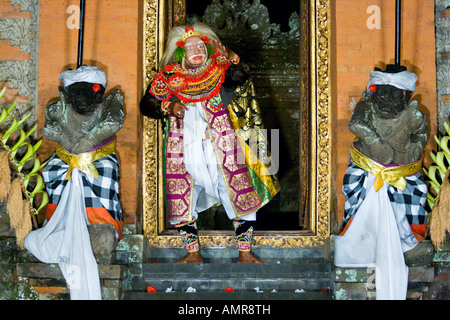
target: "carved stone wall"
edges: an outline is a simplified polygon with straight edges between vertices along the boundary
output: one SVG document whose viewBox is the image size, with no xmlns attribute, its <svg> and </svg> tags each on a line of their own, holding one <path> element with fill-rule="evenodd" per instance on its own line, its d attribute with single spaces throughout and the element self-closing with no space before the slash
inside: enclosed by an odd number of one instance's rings
<svg viewBox="0 0 450 320">
<path fill-rule="evenodd" d="M 25 125 L 25 129 L 34 126 L 37 121 L 37 99 L 38 65 L 39 23 L 39 10 L 40 4 L 39 0 L 0 0 L 0 5 L 2 8 L 2 15 L 0 15 L 0 46 L 5 54 L 0 56 L 0 88 L 7 86 L 7 90 L 2 106 L 8 105 L 15 101 L 17 102 L 17 106 L 13 111 L 15 117 L 20 118 L 24 115 L 31 112 L 31 116 Z"/>
<path fill-rule="evenodd" d="M 450 0 L 436 0 L 435 5 L 436 42 L 436 53 L 437 83 L 437 96 L 438 118 L 438 129 L 440 134 L 445 135 L 444 124 L 445 121 L 450 124 Z"/>
</svg>

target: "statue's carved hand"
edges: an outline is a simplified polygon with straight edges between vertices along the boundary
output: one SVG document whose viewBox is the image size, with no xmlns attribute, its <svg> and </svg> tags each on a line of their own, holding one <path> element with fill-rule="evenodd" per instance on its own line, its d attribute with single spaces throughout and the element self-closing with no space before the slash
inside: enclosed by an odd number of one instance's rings
<svg viewBox="0 0 450 320">
<path fill-rule="evenodd" d="M 62 130 L 61 126 L 58 122 L 52 121 L 54 122 L 47 122 L 44 127 L 43 130 L 44 135 L 46 139 L 53 141 L 61 141 L 62 137 Z"/>
<path fill-rule="evenodd" d="M 95 147 L 94 143 L 86 138 L 82 138 L 72 147 L 70 151 L 73 153 L 82 153 L 94 148 Z"/>
<path fill-rule="evenodd" d="M 420 158 L 422 147 L 417 143 L 412 143 L 408 149 L 409 150 L 408 155 L 409 162 L 411 162 L 411 163 L 416 161 Z"/>
<path fill-rule="evenodd" d="M 371 146 L 370 151 L 374 159 L 384 164 L 389 164 L 393 161 L 394 155 L 394 151 L 392 147 L 387 143 L 384 142 L 380 140 Z"/>
</svg>

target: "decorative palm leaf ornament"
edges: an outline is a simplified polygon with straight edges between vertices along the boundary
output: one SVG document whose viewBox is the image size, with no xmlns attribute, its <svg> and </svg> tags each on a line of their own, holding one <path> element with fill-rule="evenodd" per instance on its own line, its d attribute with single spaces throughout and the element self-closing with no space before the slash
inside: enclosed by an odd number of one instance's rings
<svg viewBox="0 0 450 320">
<path fill-rule="evenodd" d="M 428 183 L 429 187 L 429 191 L 427 195 L 427 200 L 431 210 L 429 222 L 429 231 L 432 243 L 436 249 L 440 248 L 444 242 L 447 234 L 450 230 L 450 159 L 450 127 L 446 122 L 444 125 L 447 135 L 441 138 L 440 141 L 436 136 L 435 139 L 441 151 L 437 152 L 435 155 L 432 151 L 430 155 L 434 163 L 428 169 L 424 168 L 424 172 L 429 179 Z"/>
<path fill-rule="evenodd" d="M 35 217 L 44 206 L 48 204 L 48 195 L 45 190 L 43 179 L 40 173 L 46 163 L 41 164 L 40 160 L 36 156 L 36 152 L 42 143 L 42 139 L 33 145 L 26 140 L 36 131 L 37 125 L 33 127 L 30 131 L 26 132 L 20 127 L 30 116 L 30 114 L 26 115 L 23 119 L 18 120 L 10 115 L 16 104 L 15 102 L 7 109 L 0 107 L 0 126 L 11 119 L 10 124 L 5 133 L 0 133 L 0 201 L 7 200 L 7 212 L 9 215 L 11 227 L 15 230 L 18 245 L 23 247 L 23 241 L 26 236 L 32 229 L 32 220 L 35 221 Z M 36 208 L 36 200 L 38 194 L 42 195 L 40 205 Z M 24 168 L 29 161 L 34 161 L 30 171 Z M 16 130 L 19 134 L 17 140 L 12 140 L 12 135 Z M 20 157 L 18 150 L 25 150 L 26 147 L 26 152 Z M 2 98 L 6 90 L 6 86 L 0 93 L 0 98 Z"/>
</svg>

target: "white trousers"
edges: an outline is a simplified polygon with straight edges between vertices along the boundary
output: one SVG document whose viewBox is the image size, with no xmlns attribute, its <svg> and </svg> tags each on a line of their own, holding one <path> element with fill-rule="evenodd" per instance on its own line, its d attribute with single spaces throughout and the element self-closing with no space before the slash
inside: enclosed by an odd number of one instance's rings
<svg viewBox="0 0 450 320">
<path fill-rule="evenodd" d="M 199 213 L 218 203 L 222 203 L 229 219 L 236 219 L 236 214 L 228 194 L 227 187 L 223 179 L 222 173 L 216 157 L 212 143 L 210 139 L 205 139 L 205 133 L 207 128 L 207 124 L 204 118 L 202 105 L 198 102 L 195 106 L 188 106 L 189 110 L 185 111 L 183 135 L 184 147 L 184 159 L 187 172 L 192 176 L 194 181 L 193 192 L 193 203 L 192 216 L 196 221 Z M 256 211 L 239 218 L 243 220 L 256 221 Z M 182 221 L 173 221 L 172 224 L 180 223 Z"/>
</svg>

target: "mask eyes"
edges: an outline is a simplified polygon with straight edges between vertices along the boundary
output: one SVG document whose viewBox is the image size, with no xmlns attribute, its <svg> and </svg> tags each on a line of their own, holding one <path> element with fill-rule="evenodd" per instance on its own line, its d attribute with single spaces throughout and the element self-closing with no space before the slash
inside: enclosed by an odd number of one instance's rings
<svg viewBox="0 0 450 320">
<path fill-rule="evenodd" d="M 188 51 L 189 51 L 193 50 L 195 46 L 193 44 L 189 44 L 184 48 Z M 198 49 L 203 49 L 205 48 L 205 44 L 202 42 L 198 42 L 200 43 L 196 43 L 198 44 L 196 45 Z"/>
</svg>

